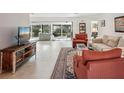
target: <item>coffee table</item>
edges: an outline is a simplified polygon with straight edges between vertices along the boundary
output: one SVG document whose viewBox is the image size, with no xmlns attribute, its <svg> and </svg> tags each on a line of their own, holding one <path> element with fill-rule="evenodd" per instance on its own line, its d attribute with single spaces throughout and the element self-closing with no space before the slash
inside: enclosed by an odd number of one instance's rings
<svg viewBox="0 0 124 93">
<path fill-rule="evenodd" d="M 81 44 L 77 44 L 76 49 L 76 54 L 80 56 L 82 56 L 82 50 L 88 50 L 88 48 L 85 44 L 79 43 Z"/>
</svg>

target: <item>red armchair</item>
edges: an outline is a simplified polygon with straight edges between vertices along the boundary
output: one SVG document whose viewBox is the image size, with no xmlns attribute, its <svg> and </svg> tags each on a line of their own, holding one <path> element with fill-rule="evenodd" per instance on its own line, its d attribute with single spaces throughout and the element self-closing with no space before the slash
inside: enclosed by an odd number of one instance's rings
<svg viewBox="0 0 124 93">
<path fill-rule="evenodd" d="M 104 79 L 119 79 L 123 78 L 124 80 L 124 58 L 121 58 L 121 53 L 122 53 L 121 49 L 117 48 L 112 50 L 101 52 L 89 50 L 83 50 L 82 55 L 82 56 L 75 55 L 74 58 L 74 71 L 76 75 L 77 78 L 80 79 L 101 79 L 99 78 Z"/>
<path fill-rule="evenodd" d="M 72 44 L 73 48 L 75 48 L 77 43 L 84 43 L 87 47 L 87 40 L 88 42 L 87 35 L 86 33 L 81 33 L 79 34 L 75 34 L 75 37 L 72 42 L 73 46 Z"/>
</svg>

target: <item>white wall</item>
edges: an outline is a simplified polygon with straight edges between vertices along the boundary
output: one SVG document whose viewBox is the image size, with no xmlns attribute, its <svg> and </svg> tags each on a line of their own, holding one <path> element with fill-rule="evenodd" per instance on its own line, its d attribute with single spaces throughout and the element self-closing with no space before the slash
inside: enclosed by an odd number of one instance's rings
<svg viewBox="0 0 124 93">
<path fill-rule="evenodd" d="M 80 18 L 81 21 L 83 19 L 85 23 L 86 21 L 86 28 L 88 35 L 89 38 L 91 35 L 91 21 L 98 21 L 99 23 L 99 36 L 102 36 L 106 34 L 107 35 L 111 35 L 116 36 L 114 35 L 119 36 L 124 36 L 124 33 L 115 32 L 114 22 L 114 18 L 120 16 L 124 16 L 124 13 L 103 13 L 105 14 L 100 14 L 96 15 L 98 14 L 94 15 L 88 16 Z M 100 25 L 100 21 L 102 20 L 105 20 L 105 27 L 101 27 Z"/>
<path fill-rule="evenodd" d="M 61 22 L 65 21 L 63 22 L 68 21 L 73 22 L 73 38 L 75 34 L 78 33 L 79 33 L 79 23 L 81 22 L 85 22 L 86 24 L 86 30 L 88 34 L 89 39 L 91 35 L 91 21 L 99 21 L 99 36 L 102 36 L 106 34 L 110 35 L 114 35 L 123 36 L 124 34 L 124 33 L 119 33 L 115 32 L 114 22 L 114 18 L 120 16 L 124 16 L 124 13 L 97 13 L 99 14 L 94 13 L 96 14 L 91 14 L 86 16 L 80 17 L 79 18 L 75 17 L 71 18 L 73 17 L 55 17 L 57 18 L 53 17 L 39 17 L 35 18 L 37 17 L 32 17 L 30 20 L 30 22 L 34 21 L 49 22 Z M 105 20 L 106 25 L 105 27 L 101 27 L 100 24 L 100 20 Z"/>
<path fill-rule="evenodd" d="M 29 25 L 29 14 L 19 13 L 0 13 L 0 49 L 2 49 L 12 45 L 16 44 L 17 40 L 15 38 L 16 34 L 17 36 L 18 26 L 25 26 Z"/>
<path fill-rule="evenodd" d="M 105 19 L 106 25 L 105 27 L 100 27 L 100 33 L 99 31 L 100 35 L 102 35 L 106 34 L 110 35 L 119 36 L 123 36 L 124 34 L 124 33 L 116 32 L 115 33 L 115 29 L 114 18 L 120 16 L 124 16 L 124 13 L 112 13 L 114 14 L 110 13 L 112 14 L 105 14 L 101 16 L 101 19 Z"/>
</svg>

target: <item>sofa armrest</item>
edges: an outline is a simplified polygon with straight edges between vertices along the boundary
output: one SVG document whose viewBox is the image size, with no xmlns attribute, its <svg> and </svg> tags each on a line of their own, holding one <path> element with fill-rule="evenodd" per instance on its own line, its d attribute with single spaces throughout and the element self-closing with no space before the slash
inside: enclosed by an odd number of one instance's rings
<svg viewBox="0 0 124 93">
<path fill-rule="evenodd" d="M 121 79 L 119 78 L 124 78 L 124 58 L 118 58 L 116 59 L 111 59 L 111 61 L 109 60 L 108 62 L 107 60 L 105 61 L 106 60 L 99 62 L 101 61 L 97 62 L 89 62 L 88 64 L 89 66 L 87 67 L 89 67 L 87 71 L 87 75 L 90 80 L 90 78 L 94 79 L 92 78 L 97 79 L 99 78 L 104 79 L 110 79 L 108 78 L 112 79 L 116 78 Z"/>
<path fill-rule="evenodd" d="M 74 66 L 76 67 L 80 66 L 78 65 L 79 63 L 80 61 L 81 63 L 82 57 L 78 55 L 75 55 L 73 58 L 74 62 Z"/>
<path fill-rule="evenodd" d="M 83 68 L 86 68 L 83 62 L 83 60 L 82 56 L 76 55 L 73 57 L 74 62 L 74 66 L 78 67 L 82 67 L 83 65 Z"/>
<path fill-rule="evenodd" d="M 97 39 L 92 39 L 92 42 L 95 43 L 102 43 L 102 38 L 95 38 Z"/>
<path fill-rule="evenodd" d="M 124 47 L 117 47 L 121 49 L 122 49 L 122 57 L 124 57 Z"/>
<path fill-rule="evenodd" d="M 101 69 L 102 66 L 102 69 L 105 64 L 105 67 L 112 65 L 116 65 L 121 63 L 122 62 L 124 66 L 124 58 L 116 58 L 114 59 L 108 59 L 104 60 L 90 61 L 88 62 L 87 65 L 89 68 L 89 70 L 98 69 L 97 67 L 98 65 Z"/>
<path fill-rule="evenodd" d="M 86 79 L 87 77 L 87 69 L 85 65 L 84 66 L 82 56 L 79 56 L 77 55 L 73 57 L 74 59 L 74 71 L 76 75 L 77 78 L 80 79 L 84 79 L 82 78 Z"/>
</svg>

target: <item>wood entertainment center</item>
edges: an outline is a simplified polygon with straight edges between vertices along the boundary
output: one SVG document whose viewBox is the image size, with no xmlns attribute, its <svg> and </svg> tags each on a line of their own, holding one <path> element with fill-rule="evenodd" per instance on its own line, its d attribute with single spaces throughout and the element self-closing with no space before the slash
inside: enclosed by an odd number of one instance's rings
<svg viewBox="0 0 124 93">
<path fill-rule="evenodd" d="M 15 73 L 16 72 L 16 68 L 20 66 L 24 63 L 28 61 L 34 54 L 36 59 L 36 42 L 31 42 L 31 43 L 23 45 L 18 46 L 14 46 L 7 48 L 6 48 L 2 50 L 1 51 L 1 55 L 2 61 L 1 59 L 2 63 L 1 61 L 2 65 L 1 70 L 8 71 L 12 71 L 12 73 Z"/>
</svg>

